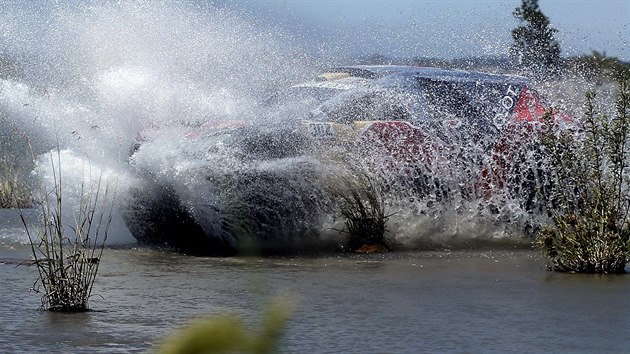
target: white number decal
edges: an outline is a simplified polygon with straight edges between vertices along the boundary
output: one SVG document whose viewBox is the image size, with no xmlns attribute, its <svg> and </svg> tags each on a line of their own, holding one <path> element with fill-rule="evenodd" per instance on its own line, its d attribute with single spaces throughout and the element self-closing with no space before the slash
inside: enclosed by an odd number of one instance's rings
<svg viewBox="0 0 630 354">
<path fill-rule="evenodd" d="M 509 116 L 510 111 L 514 106 L 517 98 L 517 93 L 511 85 L 509 85 L 506 95 L 501 98 L 499 102 L 500 104 L 499 110 L 496 114 L 494 118 L 494 123 L 497 128 L 502 128 L 507 121 Z"/>
<path fill-rule="evenodd" d="M 314 138 L 319 139 L 323 139 L 334 138 L 334 130 L 331 124 L 327 123 L 309 123 L 308 128 L 310 135 Z"/>
</svg>

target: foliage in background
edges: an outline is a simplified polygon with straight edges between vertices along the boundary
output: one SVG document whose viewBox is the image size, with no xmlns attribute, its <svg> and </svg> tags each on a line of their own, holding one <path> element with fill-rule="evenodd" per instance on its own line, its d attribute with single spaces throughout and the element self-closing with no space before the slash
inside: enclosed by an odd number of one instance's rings
<svg viewBox="0 0 630 354">
<path fill-rule="evenodd" d="M 32 170 L 34 161 L 33 150 L 28 137 L 20 131 L 20 129 L 10 122 L 5 114 L 0 109 L 0 208 L 27 208 L 32 207 L 33 201 L 31 187 L 28 180 L 28 176 Z"/>
<path fill-rule="evenodd" d="M 628 220 L 630 209 L 630 186 L 629 182 L 630 152 L 630 79 L 619 83 L 615 117 L 610 117 L 598 111 L 594 93 L 587 93 L 582 137 L 578 138 L 571 132 L 559 132 L 551 128 L 543 135 L 543 143 L 550 159 L 549 173 L 553 174 L 554 185 L 550 202 L 553 224 L 541 232 L 536 242 L 548 260 L 549 270 L 595 273 L 622 273 L 629 259 L 630 249 L 630 227 Z M 553 123 L 547 115 L 547 126 L 551 127 Z"/>
<path fill-rule="evenodd" d="M 601 53 L 597 51 L 593 51 L 591 55 L 584 55 L 565 59 L 565 66 L 568 68 L 573 68 L 583 75 L 587 79 L 593 81 L 599 81 L 605 78 L 611 78 L 615 80 L 624 80 L 630 78 L 630 63 L 624 62 L 617 58 L 606 56 L 605 52 Z"/>
<path fill-rule="evenodd" d="M 519 65 L 530 70 L 535 74 L 541 74 L 552 73 L 557 69 L 560 62 L 560 46 L 555 37 L 557 30 L 551 26 L 549 20 L 540 9 L 538 4 L 538 0 L 522 0 L 521 7 L 516 8 L 513 13 L 514 17 L 522 24 L 512 31 L 512 35 L 514 42 L 510 50 L 511 55 Z"/>
<path fill-rule="evenodd" d="M 60 151 L 57 149 L 57 160 L 50 154 L 51 164 L 53 171 L 54 185 L 51 191 L 43 187 L 36 205 L 40 212 L 39 227 L 29 226 L 21 214 L 21 220 L 26 229 L 34 259 L 39 275 L 32 290 L 42 294 L 42 309 L 64 312 L 80 312 L 89 310 L 89 301 L 112 218 L 113 201 L 110 199 L 109 188 L 101 185 L 100 176 L 95 184 L 87 186 L 82 184 L 81 188 L 79 209 L 74 214 L 74 225 L 64 225 L 62 211 L 63 207 L 62 188 L 63 184 L 60 168 Z"/>
<path fill-rule="evenodd" d="M 227 315 L 205 318 L 191 324 L 167 337 L 157 349 L 157 354 L 200 354 L 223 353 L 238 353 L 269 354 L 277 352 L 279 339 L 292 313 L 291 302 L 276 300 L 266 309 L 260 328 L 256 330 L 250 330 L 244 326 L 240 318 L 235 315 Z"/>
<path fill-rule="evenodd" d="M 17 170 L 13 161 L 4 156 L 0 156 L 0 208 L 29 208 L 32 204 L 32 196 L 30 188 L 22 176 Z"/>
</svg>

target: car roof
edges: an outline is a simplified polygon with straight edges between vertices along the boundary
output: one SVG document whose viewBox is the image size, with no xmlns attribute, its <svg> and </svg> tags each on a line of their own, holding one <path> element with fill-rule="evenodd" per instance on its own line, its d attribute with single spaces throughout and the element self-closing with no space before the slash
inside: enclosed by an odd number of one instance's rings
<svg viewBox="0 0 630 354">
<path fill-rule="evenodd" d="M 499 83 L 521 85 L 529 83 L 527 78 L 515 75 L 499 74 L 493 74 L 480 72 L 438 68 L 432 67 L 402 66 L 400 65 L 353 65 L 333 68 L 327 71 L 334 73 L 346 73 L 353 77 L 358 77 L 368 79 L 385 79 L 384 82 L 388 79 L 396 80 L 397 78 L 410 77 L 421 79 L 456 82 L 482 82 Z"/>
</svg>

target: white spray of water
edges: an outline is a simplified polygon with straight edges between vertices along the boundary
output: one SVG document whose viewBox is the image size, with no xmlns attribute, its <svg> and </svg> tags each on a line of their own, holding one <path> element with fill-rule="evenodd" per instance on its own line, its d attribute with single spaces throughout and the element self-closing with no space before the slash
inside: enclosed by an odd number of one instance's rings
<svg viewBox="0 0 630 354">
<path fill-rule="evenodd" d="M 87 183 L 85 170 L 92 171 L 88 175 L 103 175 L 106 182 L 117 185 L 117 198 L 124 199 L 135 180 L 128 167 L 127 158 L 139 131 L 148 126 L 161 126 L 173 121 L 197 122 L 229 117 L 252 117 L 253 102 L 263 95 L 309 73 L 314 65 L 305 65 L 306 59 L 291 43 L 291 37 L 272 28 L 260 29 L 253 22 L 212 6 L 201 8 L 178 1 L 95 2 L 78 5 L 67 3 L 3 2 L 3 10 L 0 16 L 0 48 L 3 55 L 13 61 L 17 69 L 13 75 L 0 75 L 0 116 L 6 129 L 11 129 L 14 139 L 26 139 L 36 155 L 43 154 L 37 161 L 35 172 L 36 178 L 50 188 L 52 168 L 47 152 L 58 147 L 62 150 L 60 168 L 68 198 L 66 204 L 69 216 L 77 207 L 75 195 L 82 183 Z M 116 242 L 129 242 L 133 240 L 123 227 L 116 227 L 118 236 L 110 239 Z M 165 148 L 152 157 L 168 158 L 169 150 Z M 154 170 L 162 170 L 161 165 L 153 165 Z M 174 183 L 188 183 L 180 179 Z"/>
<path fill-rule="evenodd" d="M 262 22 L 210 5 L 204 7 L 181 1 L 137 1 L 123 2 L 89 2 L 79 5 L 67 3 L 4 2 L 0 20 L 0 52 L 15 63 L 11 74 L 0 73 L 0 117 L 5 127 L 21 139 L 27 139 L 38 156 L 35 177 L 50 186 L 52 173 L 48 152 L 58 146 L 63 150 L 61 154 L 61 172 L 66 182 L 68 215 L 76 208 L 78 187 L 93 180 L 86 176 L 104 176 L 104 181 L 117 186 L 117 197 L 121 203 L 127 202 L 129 190 L 138 186 L 135 171 L 144 171 L 161 183 L 172 187 L 188 210 L 206 230 L 214 228 L 219 219 L 204 205 L 215 205 L 225 192 L 213 189 L 212 176 L 233 174 L 249 168 L 271 175 L 270 170 L 301 171 L 299 165 L 309 158 L 285 160 L 271 166 L 241 161 L 235 153 L 219 142 L 210 140 L 191 142 L 170 137 L 147 144 L 134 156 L 134 166 L 131 170 L 127 160 L 133 143 L 144 128 L 168 126 L 175 121 L 194 125 L 216 119 L 225 120 L 258 117 L 257 101 L 277 89 L 303 80 L 324 65 L 305 56 L 290 35 L 279 29 L 260 27 Z M 523 232 L 517 228 L 510 230 L 506 225 L 522 225 L 523 211 L 511 202 L 498 201 L 500 212 L 495 217 L 480 212 L 478 202 L 457 201 L 458 206 L 426 207 L 426 200 L 393 205 L 390 234 L 394 242 L 412 246 L 461 244 L 519 238 Z M 112 242 L 134 241 L 119 218 L 115 218 Z M 340 227 L 340 221 L 336 219 L 322 225 L 322 234 Z M 501 220 L 508 214 L 513 220 Z"/>
<path fill-rule="evenodd" d="M 44 190 L 49 193 L 47 202 L 54 214 L 56 210 L 55 202 L 58 197 L 63 202 L 62 216 L 65 221 L 65 230 L 68 235 L 72 234 L 71 230 L 80 228 L 76 226 L 85 221 L 85 216 L 81 216 L 81 213 L 94 213 L 93 233 L 98 224 L 101 228 L 99 241 L 104 237 L 105 227 L 108 227 L 107 241 L 111 244 L 129 243 L 129 233 L 119 214 L 118 210 L 112 207 L 112 203 L 116 204 L 116 198 L 120 198 L 119 191 L 125 191 L 132 187 L 128 184 L 133 182 L 119 166 L 106 166 L 104 162 L 97 164 L 90 163 L 86 156 L 78 156 L 75 151 L 69 150 L 41 154 L 35 164 L 34 174 L 38 176 L 38 181 Z M 50 193 L 50 188 L 56 184 L 61 187 L 55 193 Z M 107 225 L 110 215 L 112 219 L 111 224 Z M 94 235 L 92 239 L 97 239 Z"/>
</svg>

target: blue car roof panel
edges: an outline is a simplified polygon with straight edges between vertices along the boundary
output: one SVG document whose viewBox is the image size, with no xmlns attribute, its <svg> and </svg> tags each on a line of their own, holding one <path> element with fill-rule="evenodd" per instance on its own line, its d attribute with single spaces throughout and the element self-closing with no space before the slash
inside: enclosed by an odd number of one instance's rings
<svg viewBox="0 0 630 354">
<path fill-rule="evenodd" d="M 494 74 L 470 71 L 425 67 L 386 65 L 356 65 L 350 66 L 340 67 L 329 70 L 331 72 L 347 72 L 356 77 L 360 77 L 370 79 L 381 79 L 386 82 L 388 78 L 393 79 L 400 76 L 411 77 L 430 80 L 460 82 L 489 82 L 511 84 L 522 85 L 528 82 L 527 78 L 515 75 Z"/>
</svg>

